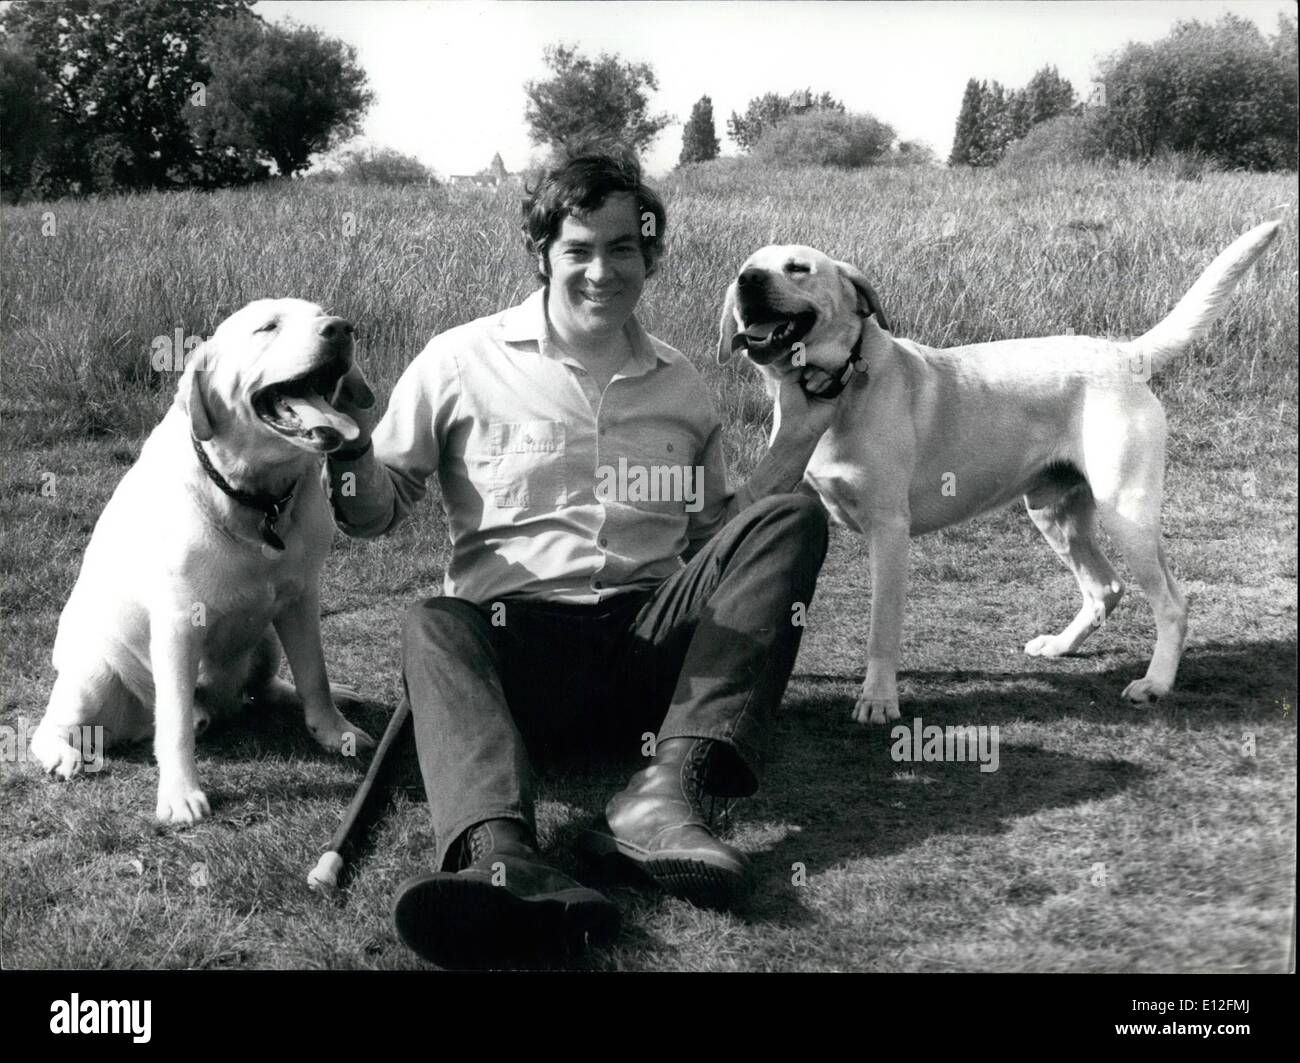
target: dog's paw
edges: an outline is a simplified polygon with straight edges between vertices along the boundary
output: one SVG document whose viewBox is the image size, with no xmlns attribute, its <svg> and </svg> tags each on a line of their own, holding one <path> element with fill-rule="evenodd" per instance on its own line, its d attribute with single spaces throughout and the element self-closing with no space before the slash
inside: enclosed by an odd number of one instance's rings
<svg viewBox="0 0 1300 1063">
<path fill-rule="evenodd" d="M 206 794 L 195 784 L 187 781 L 172 784 L 160 785 L 156 810 L 156 818 L 161 824 L 190 825 L 212 814 Z"/>
<path fill-rule="evenodd" d="M 371 751 L 375 746 L 375 741 L 365 730 L 352 724 L 340 714 L 336 713 L 335 718 L 322 722 L 308 721 L 308 729 L 317 743 L 327 751 L 349 756 Z"/>
<path fill-rule="evenodd" d="M 75 776 L 81 773 L 83 765 L 81 752 L 65 740 L 63 735 L 46 728 L 38 728 L 30 740 L 30 750 L 45 773 L 63 781 L 69 781 Z"/>
<path fill-rule="evenodd" d="M 861 725 L 884 725 L 889 722 L 900 718 L 899 701 L 895 698 L 870 697 L 864 694 L 859 696 L 852 714 L 853 720 Z"/>
<path fill-rule="evenodd" d="M 1029 656 L 1054 657 L 1063 656 L 1071 652 L 1072 646 L 1059 635 L 1041 635 L 1027 642 L 1023 650 Z"/>
<path fill-rule="evenodd" d="M 1144 677 L 1129 684 L 1125 689 L 1122 696 L 1124 700 L 1137 705 L 1148 705 L 1156 702 L 1170 690 L 1169 686 L 1153 680 L 1148 677 Z"/>
</svg>

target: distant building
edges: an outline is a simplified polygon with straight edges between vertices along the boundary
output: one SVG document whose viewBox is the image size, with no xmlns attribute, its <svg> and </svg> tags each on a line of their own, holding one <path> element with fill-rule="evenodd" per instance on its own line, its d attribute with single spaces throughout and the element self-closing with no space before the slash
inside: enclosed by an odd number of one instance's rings
<svg viewBox="0 0 1300 1063">
<path fill-rule="evenodd" d="M 452 186 L 461 186 L 472 185 L 478 187 L 495 189 L 507 185 L 520 182 L 521 174 L 508 172 L 498 151 L 493 157 L 487 168 L 471 175 L 457 174 L 450 175 L 449 182 Z"/>
</svg>

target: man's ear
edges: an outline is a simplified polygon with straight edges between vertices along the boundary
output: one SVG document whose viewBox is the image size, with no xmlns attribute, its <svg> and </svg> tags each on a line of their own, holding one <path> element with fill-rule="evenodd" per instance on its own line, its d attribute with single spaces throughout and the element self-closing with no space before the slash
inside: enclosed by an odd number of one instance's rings
<svg viewBox="0 0 1300 1063">
<path fill-rule="evenodd" d="M 214 352 L 210 348 L 211 341 L 202 345 L 191 354 L 178 384 L 176 402 L 188 415 L 192 434 L 200 443 L 213 439 L 214 431 L 204 392 L 208 363 Z"/>
<path fill-rule="evenodd" d="M 868 311 L 874 315 L 879 326 L 886 331 L 892 331 L 883 311 L 878 297 L 862 272 L 854 266 L 846 262 L 837 261 L 833 264 L 839 269 L 841 273 L 855 288 L 859 302 L 859 307 L 865 305 Z"/>
<path fill-rule="evenodd" d="M 736 283 L 733 281 L 726 291 L 719 327 L 719 338 L 717 350 L 717 363 L 721 365 L 725 364 L 730 360 L 732 353 L 732 341 L 738 332 L 734 314 L 736 298 Z"/>
</svg>

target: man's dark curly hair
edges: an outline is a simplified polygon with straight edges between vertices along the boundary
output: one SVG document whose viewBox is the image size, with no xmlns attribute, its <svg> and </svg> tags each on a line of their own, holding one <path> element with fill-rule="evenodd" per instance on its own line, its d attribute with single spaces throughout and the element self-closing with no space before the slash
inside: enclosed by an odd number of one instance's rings
<svg viewBox="0 0 1300 1063">
<path fill-rule="evenodd" d="M 666 212 L 659 195 L 644 183 L 639 163 L 632 151 L 619 147 L 595 147 L 578 151 L 565 157 L 541 175 L 535 186 L 527 185 L 522 205 L 523 220 L 521 230 L 529 253 L 545 263 L 550 245 L 558 235 L 564 219 L 571 215 L 579 217 L 600 207 L 610 194 L 627 193 L 634 195 L 638 217 L 653 216 L 653 227 L 642 226 L 641 251 L 647 276 L 652 275 L 665 248 Z M 544 285 L 549 283 L 549 275 L 539 270 L 538 277 Z"/>
</svg>

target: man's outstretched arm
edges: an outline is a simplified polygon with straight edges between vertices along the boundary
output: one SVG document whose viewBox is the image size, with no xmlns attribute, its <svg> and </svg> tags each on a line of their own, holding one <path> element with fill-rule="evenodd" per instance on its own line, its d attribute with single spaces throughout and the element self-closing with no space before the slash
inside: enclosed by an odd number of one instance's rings
<svg viewBox="0 0 1300 1063">
<path fill-rule="evenodd" d="M 809 461 L 818 443 L 833 419 L 837 399 L 821 399 L 808 396 L 795 376 L 789 376 L 782 384 L 775 413 L 777 428 L 771 444 L 745 482 L 728 496 L 711 518 L 706 515 L 692 530 L 687 551 L 683 556 L 688 560 L 725 524 L 755 502 L 774 494 L 791 493 L 798 490 Z M 719 429 L 706 447 L 704 474 L 706 484 L 722 481 L 725 477 Z"/>
<path fill-rule="evenodd" d="M 370 434 L 368 426 L 374 422 L 366 411 L 343 410 L 357 421 L 363 435 L 329 457 L 328 465 L 330 496 L 336 523 L 347 535 L 364 538 L 382 536 L 395 528 L 413 509 L 427 491 L 427 480 L 438 470 L 441 438 L 449 411 L 455 406 L 458 377 L 452 356 L 434 351 L 432 345 L 408 365 L 392 392 L 386 413 Z"/>
</svg>

